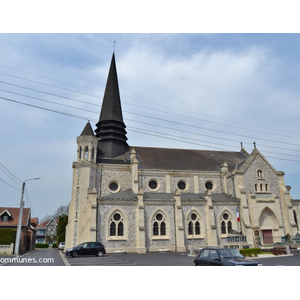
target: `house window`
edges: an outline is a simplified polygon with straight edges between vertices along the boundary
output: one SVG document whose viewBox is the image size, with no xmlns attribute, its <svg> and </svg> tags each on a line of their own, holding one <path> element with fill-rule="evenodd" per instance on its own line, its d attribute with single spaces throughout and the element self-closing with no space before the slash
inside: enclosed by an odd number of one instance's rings
<svg viewBox="0 0 300 300">
<path fill-rule="evenodd" d="M 221 233 L 223 234 L 227 234 L 231 232 L 232 230 L 232 223 L 231 218 L 229 214 L 225 212 L 225 214 L 224 212 L 221 218 Z"/>
<path fill-rule="evenodd" d="M 8 215 L 4 215 L 2 218 L 3 223 L 4 222 L 8 222 Z"/>
<path fill-rule="evenodd" d="M 200 235 L 201 231 L 200 230 L 200 219 L 197 213 L 193 212 L 189 215 L 188 220 L 188 235 L 193 236 L 195 236 Z"/>
<path fill-rule="evenodd" d="M 120 213 L 117 212 L 116 214 L 115 212 L 110 220 L 110 236 L 124 236 L 124 221 Z"/>
<path fill-rule="evenodd" d="M 166 236 L 166 222 L 165 218 L 162 213 L 160 213 L 160 212 L 156 214 L 153 220 L 153 236 Z"/>
</svg>

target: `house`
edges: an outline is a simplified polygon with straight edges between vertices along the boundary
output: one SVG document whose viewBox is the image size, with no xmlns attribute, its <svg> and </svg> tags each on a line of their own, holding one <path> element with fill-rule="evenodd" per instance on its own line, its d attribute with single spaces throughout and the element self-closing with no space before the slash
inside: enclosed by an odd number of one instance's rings
<svg viewBox="0 0 300 300">
<path fill-rule="evenodd" d="M 127 143 L 126 128 L 123 120 L 115 57 L 113 53 L 98 123 L 94 127 L 88 121 L 77 140 L 77 159 L 73 164 L 72 198 L 69 207 L 69 220 L 66 232 L 66 248 L 88 241 L 98 241 L 105 245 L 107 253 L 122 249 L 131 252 L 143 253 L 168 249 L 172 251 L 184 251 L 206 246 L 235 247 L 268 245 L 281 242 L 283 237 L 288 235 L 295 236 L 299 233 L 300 207 L 300 200 L 293 200 L 289 192 L 290 187 L 285 185 L 284 172 L 276 170 L 258 149 L 255 143 L 252 152 L 248 153 L 241 144 L 240 151 L 221 151 L 186 149 L 177 149 L 131 146 Z"/>
<path fill-rule="evenodd" d="M 50 248 L 53 244 L 57 243 L 57 232 L 58 220 L 53 218 L 50 219 L 42 223 L 37 226 L 36 241 L 36 243 L 43 244 L 49 244 Z"/>
<path fill-rule="evenodd" d="M 30 208 L 23 208 L 23 212 L 21 228 L 20 243 L 20 249 L 19 253 L 23 253 L 27 250 L 35 250 L 36 231 L 36 227 L 38 223 L 38 218 L 31 218 L 31 212 Z M 13 229 L 17 230 L 18 222 L 19 218 L 20 208 L 4 207 L 0 207 L 0 228 Z"/>
</svg>

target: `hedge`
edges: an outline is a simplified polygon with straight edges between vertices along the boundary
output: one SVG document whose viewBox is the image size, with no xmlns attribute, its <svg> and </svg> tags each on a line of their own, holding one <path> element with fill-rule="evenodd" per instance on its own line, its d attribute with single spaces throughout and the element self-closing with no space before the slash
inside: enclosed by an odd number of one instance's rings
<svg viewBox="0 0 300 300">
<path fill-rule="evenodd" d="M 16 235 L 17 230 L 15 229 L 6 229 L 2 228 L 1 230 L 0 228 L 0 244 L 4 245 L 8 245 L 12 243 L 15 243 Z"/>
<path fill-rule="evenodd" d="M 261 253 L 262 253 L 262 250 L 259 248 L 250 248 L 248 249 L 241 249 L 239 250 L 240 252 L 243 256 L 247 256 L 251 257 L 252 256 L 256 256 Z"/>
</svg>

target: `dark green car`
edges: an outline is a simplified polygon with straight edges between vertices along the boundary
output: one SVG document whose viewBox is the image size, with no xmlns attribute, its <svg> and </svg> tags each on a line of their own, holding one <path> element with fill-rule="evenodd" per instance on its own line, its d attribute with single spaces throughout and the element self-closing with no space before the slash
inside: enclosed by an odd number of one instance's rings
<svg viewBox="0 0 300 300">
<path fill-rule="evenodd" d="M 224 248 L 210 247 L 201 250 L 200 252 L 194 260 L 194 265 L 197 266 L 259 266 L 263 265 L 259 262 L 251 260 L 246 260 L 244 256 L 240 254 L 238 250 L 230 248 Z"/>
</svg>

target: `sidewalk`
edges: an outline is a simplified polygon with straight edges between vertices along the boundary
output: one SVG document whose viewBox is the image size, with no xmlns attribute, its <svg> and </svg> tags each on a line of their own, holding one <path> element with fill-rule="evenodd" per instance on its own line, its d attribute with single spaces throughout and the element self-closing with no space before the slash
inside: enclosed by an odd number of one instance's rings
<svg viewBox="0 0 300 300">
<path fill-rule="evenodd" d="M 266 254 L 258 254 L 258 256 L 248 257 L 244 257 L 247 259 L 252 259 L 256 260 L 254 259 L 265 258 L 272 258 L 281 257 L 294 256 L 294 254 L 284 254 L 280 255 Z"/>
</svg>

